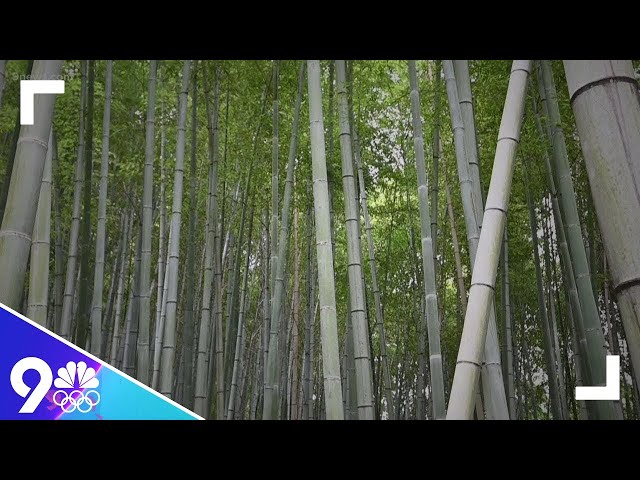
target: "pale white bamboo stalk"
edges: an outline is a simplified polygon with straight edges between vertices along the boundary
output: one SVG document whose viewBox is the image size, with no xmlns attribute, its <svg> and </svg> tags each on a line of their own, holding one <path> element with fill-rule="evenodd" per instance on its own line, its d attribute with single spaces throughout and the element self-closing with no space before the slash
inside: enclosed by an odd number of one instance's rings
<svg viewBox="0 0 640 480">
<path fill-rule="evenodd" d="M 531 60 L 515 60 L 512 65 L 511 74 L 500 127 L 490 185 L 487 198 L 482 231 L 479 238 L 478 252 L 474 266 L 468 304 L 448 408 L 447 419 L 471 419 L 473 414 L 475 387 L 478 381 L 487 332 L 490 311 L 493 303 L 494 289 L 498 264 L 515 161 L 515 155 L 523 119 L 527 81 L 530 69 Z"/>
</svg>

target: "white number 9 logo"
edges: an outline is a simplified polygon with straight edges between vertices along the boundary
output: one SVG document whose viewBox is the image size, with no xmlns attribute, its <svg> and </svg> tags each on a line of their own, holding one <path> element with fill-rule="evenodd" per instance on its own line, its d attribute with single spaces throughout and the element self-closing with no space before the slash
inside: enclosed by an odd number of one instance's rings
<svg viewBox="0 0 640 480">
<path fill-rule="evenodd" d="M 47 394 L 53 382 L 53 378 L 52 371 L 48 364 L 41 359 L 36 357 L 26 357 L 15 364 L 10 375 L 10 382 L 15 392 L 22 397 L 27 399 L 19 411 L 19 413 L 33 413 Z M 34 370 L 38 372 L 40 376 L 39 382 L 33 389 L 24 383 L 23 377 L 25 372 L 29 370 Z"/>
</svg>

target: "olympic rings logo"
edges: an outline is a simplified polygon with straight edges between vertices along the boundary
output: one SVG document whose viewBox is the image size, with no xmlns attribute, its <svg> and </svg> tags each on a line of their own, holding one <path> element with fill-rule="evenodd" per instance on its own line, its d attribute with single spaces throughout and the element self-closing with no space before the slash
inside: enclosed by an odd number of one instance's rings
<svg viewBox="0 0 640 480">
<path fill-rule="evenodd" d="M 63 390 L 57 390 L 53 395 L 53 403 L 61 408 L 66 413 L 70 413 L 76 410 L 82 413 L 87 413 L 94 407 L 100 403 L 101 398 L 99 392 L 95 390 L 89 390 L 85 392 L 78 390 L 74 390 L 69 393 Z"/>
</svg>

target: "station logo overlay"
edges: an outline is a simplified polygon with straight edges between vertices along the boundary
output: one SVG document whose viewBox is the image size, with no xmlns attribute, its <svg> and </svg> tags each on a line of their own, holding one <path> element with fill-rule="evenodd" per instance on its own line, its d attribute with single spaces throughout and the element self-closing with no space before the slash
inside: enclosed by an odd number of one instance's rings
<svg viewBox="0 0 640 480">
<path fill-rule="evenodd" d="M 0 420 L 193 420 L 202 418 L 171 400 L 0 303 Z"/>
</svg>

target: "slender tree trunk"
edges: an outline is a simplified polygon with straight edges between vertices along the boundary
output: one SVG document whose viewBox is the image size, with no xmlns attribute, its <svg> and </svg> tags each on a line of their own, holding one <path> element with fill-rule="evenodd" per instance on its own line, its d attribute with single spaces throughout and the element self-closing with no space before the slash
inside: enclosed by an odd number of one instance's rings
<svg viewBox="0 0 640 480">
<path fill-rule="evenodd" d="M 9 183 L 6 206 L 0 231 L 0 301 L 11 308 L 18 309 L 21 304 L 24 281 L 31 247 L 31 238 L 35 222 L 38 200 L 40 193 L 53 116 L 55 95 L 36 95 L 34 101 L 34 124 L 21 126 L 10 185 Z M 32 79 L 47 79 L 56 78 L 60 73 L 62 66 L 62 60 L 35 60 Z"/>
<path fill-rule="evenodd" d="M 61 220 L 61 207 L 60 202 L 61 194 L 61 190 L 60 186 L 61 178 L 59 167 L 57 151 L 57 144 L 55 132 L 53 132 L 52 139 L 52 149 L 53 147 L 52 159 L 53 171 L 56 172 L 53 186 L 54 218 L 55 244 L 54 263 L 55 267 L 54 290 L 54 317 L 53 332 L 60 334 L 62 315 L 63 289 L 63 277 L 64 273 L 63 268 L 64 256 L 62 243 Z"/>
<path fill-rule="evenodd" d="M 216 69 L 214 82 L 213 107 L 211 108 L 208 94 L 206 96 L 209 155 L 209 171 L 207 221 L 207 225 L 204 270 L 203 293 L 201 308 L 200 331 L 196 363 L 195 412 L 204 417 L 207 413 L 206 394 L 208 390 L 206 383 L 208 371 L 206 361 L 209 351 L 215 348 L 214 344 L 208 345 L 212 323 L 212 313 L 213 309 L 211 304 L 213 281 L 213 266 L 216 255 L 216 235 L 218 200 L 217 192 L 218 174 L 218 121 L 219 99 L 219 73 Z M 206 83 L 206 77 L 202 77 Z M 205 70 L 203 65 L 203 75 Z"/>
<path fill-rule="evenodd" d="M 558 392 L 558 383 L 555 365 L 555 359 L 553 346 L 552 331 L 545 303 L 543 281 L 541 269 L 538 240 L 538 229 L 535 209 L 529 188 L 527 170 L 525 166 L 525 188 L 529 213 L 534 259 L 534 264 L 536 275 L 536 281 L 538 301 L 538 311 L 542 325 L 543 336 L 544 354 L 548 380 L 549 394 L 553 417 L 556 420 L 562 420 L 563 418 Z"/>
<path fill-rule="evenodd" d="M 429 359 L 432 384 L 433 406 L 434 419 L 444 419 L 446 410 L 444 391 L 443 369 L 440 342 L 440 321 L 438 315 L 438 300 L 436 292 L 435 273 L 435 265 L 433 259 L 433 246 L 426 171 L 426 166 L 424 156 L 424 145 L 420 112 L 420 105 L 415 61 L 411 60 L 409 64 L 409 76 L 411 93 L 414 145 L 416 160 L 421 227 L 421 236 L 425 298 L 425 305 L 429 347 Z M 420 328 L 423 333 L 424 328 Z"/>
<path fill-rule="evenodd" d="M 53 152 L 52 141 L 53 134 L 51 130 L 46 154 L 33 233 L 31 249 L 28 304 L 27 317 L 45 327 L 47 316 L 49 272 L 50 230 L 51 196 L 52 152 Z"/>
<path fill-rule="evenodd" d="M 136 376 L 136 361 L 138 329 L 139 307 L 140 281 L 141 253 L 142 240 L 141 235 L 141 227 L 138 220 L 139 233 L 136 243 L 136 250 L 132 284 L 131 285 L 131 299 L 127 309 L 128 335 L 129 340 L 127 344 L 127 352 L 123 360 L 123 368 L 128 375 Z"/>
<path fill-rule="evenodd" d="M 169 269 L 165 268 L 163 284 L 164 285 L 163 289 L 161 311 L 160 320 L 155 329 L 154 351 L 151 387 L 157 390 L 159 384 L 161 361 L 161 356 L 164 333 L 164 328 L 166 317 L 167 299 L 169 275 Z M 171 232 L 169 232 L 169 243 L 171 243 Z M 167 264 L 168 262 L 168 251 L 167 253 Z"/>
<path fill-rule="evenodd" d="M 564 64 L 574 115 L 587 170 L 590 186 L 607 257 L 610 262 L 612 282 L 620 311 L 637 383 L 640 379 L 640 258 L 640 165 L 636 156 L 640 148 L 640 105 L 638 101 L 638 85 L 631 62 L 627 60 L 591 61 L 567 61 Z M 599 375 L 598 366 L 594 368 L 594 383 L 599 385 L 606 380 L 603 375 Z M 603 330 L 597 329 L 596 333 L 601 335 Z M 596 343 L 600 347 L 600 335 Z"/>
<path fill-rule="evenodd" d="M 315 293 L 313 289 L 314 274 L 313 273 L 312 244 L 313 228 L 312 224 L 313 220 L 311 207 L 308 207 L 306 218 L 307 256 L 306 281 L 306 307 L 305 322 L 304 347 L 303 382 L 303 401 L 302 420 L 310 420 L 312 417 L 313 409 L 311 409 L 313 389 L 312 369 L 313 358 L 311 349 L 312 341 L 312 337 L 314 330 L 312 326 L 315 303 Z"/>
<path fill-rule="evenodd" d="M 96 246 L 93 287 L 93 295 L 90 320 L 91 328 L 91 353 L 97 356 L 101 353 L 104 274 L 106 239 L 106 205 L 108 189 L 109 143 L 111 115 L 112 70 L 113 60 L 107 60 L 105 78 L 105 98 L 103 118 L 103 131 L 100 182 L 98 205 L 98 220 L 96 236 Z"/>
<path fill-rule="evenodd" d="M 120 328 L 123 300 L 125 285 L 125 276 L 129 275 L 128 249 L 131 235 L 131 230 L 133 226 L 133 214 L 129 213 L 128 218 L 125 219 L 125 227 L 123 248 L 120 261 L 121 267 L 118 279 L 118 285 L 117 289 L 113 332 L 112 337 L 111 347 L 109 355 L 109 364 L 115 367 L 116 363 L 120 337 Z"/>
<path fill-rule="evenodd" d="M 197 217 L 197 199 L 196 195 L 197 183 L 197 78 L 197 67 L 194 67 L 193 75 L 191 134 L 190 192 L 189 230 L 187 240 L 187 251 L 186 266 L 187 272 L 195 272 L 196 227 Z M 194 315 L 194 273 L 186 276 L 186 292 L 184 312 L 183 337 L 185 370 L 184 387 L 184 405 L 188 408 L 193 408 L 193 382 L 191 372 L 193 357 L 193 333 L 195 328 Z"/>
<path fill-rule="evenodd" d="M 476 218 L 478 218 L 478 230 L 482 230 L 483 202 L 479 168 L 479 159 L 477 143 L 474 113 L 469 70 L 468 60 L 452 60 L 460 108 L 461 117 L 463 125 L 465 151 L 469 168 L 469 173 L 473 187 L 474 204 L 476 208 Z"/>
<path fill-rule="evenodd" d="M 387 343 L 384 325 L 384 319 L 382 307 L 381 292 L 378 281 L 377 265 L 373 235 L 373 229 L 368 209 L 368 199 L 364 179 L 364 175 L 356 126 L 352 125 L 354 144 L 356 147 L 354 150 L 354 157 L 358 171 L 358 178 L 361 206 L 365 222 L 365 229 L 367 240 L 368 252 L 375 306 L 376 324 L 378 331 L 380 342 L 380 359 L 382 366 L 384 381 L 385 397 L 387 405 L 387 410 L 390 421 L 395 419 L 395 409 L 393 399 L 392 382 L 388 363 L 387 348 Z"/>
<path fill-rule="evenodd" d="M 566 383 L 562 366 L 562 358 L 557 325 L 555 296 L 554 289 L 554 269 L 552 268 L 550 256 L 550 249 L 549 245 L 551 241 L 549 232 L 550 230 L 550 220 L 548 216 L 543 213 L 543 237 L 544 259 L 545 270 L 547 271 L 547 288 L 549 299 L 549 316 L 550 328 L 556 364 L 553 368 L 557 370 L 558 391 L 561 413 L 564 420 L 569 417 L 567 405 L 565 387 Z M 548 211 L 550 209 L 544 208 Z"/>
<path fill-rule="evenodd" d="M 439 166 L 441 146 L 440 133 L 441 123 L 440 119 L 441 105 L 441 98 L 440 94 L 441 86 L 441 61 L 437 60 L 436 62 L 434 92 L 434 119 L 432 143 L 432 159 L 433 163 L 432 168 L 433 176 L 432 181 L 429 185 L 430 202 L 431 212 L 430 216 L 431 222 L 431 235 L 433 247 L 433 259 L 436 281 L 439 277 L 438 272 L 439 268 L 437 256 L 438 248 L 437 238 L 438 230 L 438 206 L 439 184 Z M 442 322 L 444 316 L 440 313 L 440 321 Z M 441 301 L 438 305 L 442 305 Z"/>
<path fill-rule="evenodd" d="M 162 104 L 162 120 L 161 133 L 160 156 L 160 190 L 159 213 L 158 257 L 157 280 L 156 313 L 153 352 L 153 360 L 149 370 L 153 373 L 158 362 L 156 358 L 158 351 L 158 339 L 162 337 L 161 319 L 164 302 L 166 258 L 165 249 L 166 225 L 165 173 L 164 166 L 166 147 L 166 126 L 164 116 L 164 101 Z"/>
<path fill-rule="evenodd" d="M 276 275 L 278 259 L 278 228 L 279 188 L 278 182 L 279 170 L 279 101 L 278 97 L 279 83 L 279 61 L 274 59 L 273 64 L 272 89 L 273 87 L 273 126 L 272 149 L 272 193 L 271 202 L 270 245 L 271 249 L 270 270 L 271 274 L 270 283 L 271 291 L 275 290 Z"/>
<path fill-rule="evenodd" d="M 310 134 L 312 161 L 315 221 L 320 307 L 320 319 L 326 417 L 330 420 L 341 420 L 345 417 L 342 408 L 342 393 L 340 385 L 340 374 L 336 309 L 333 258 L 333 252 L 331 248 L 331 240 L 329 212 L 329 203 L 322 108 L 320 60 L 307 60 L 309 100 Z"/>
<path fill-rule="evenodd" d="M 299 335 L 300 297 L 300 253 L 298 243 L 298 209 L 294 207 L 293 222 L 294 265 L 293 280 L 293 318 L 291 348 L 292 363 L 291 370 L 291 388 L 290 419 L 295 421 L 299 419 L 299 343 Z"/>
<path fill-rule="evenodd" d="M 110 337 L 109 332 L 112 328 L 111 320 L 113 316 L 113 306 L 115 301 L 117 280 L 119 273 L 121 253 L 124 247 L 124 243 L 125 239 L 123 235 L 120 235 L 113 259 L 110 275 L 110 285 L 107 294 L 107 300 L 104 317 L 104 321 L 102 321 L 101 331 L 100 352 L 98 356 L 101 358 L 108 358 L 108 346 Z M 118 231 L 123 232 L 125 231 L 126 214 L 121 214 L 119 225 L 120 227 Z"/>
<path fill-rule="evenodd" d="M 506 353 L 507 375 L 507 393 L 509 405 L 509 419 L 516 420 L 515 390 L 514 386 L 512 324 L 512 320 L 510 300 L 509 260 L 508 259 L 508 235 L 507 226 L 505 222 L 503 242 L 503 269 L 504 273 L 503 280 L 504 311 L 505 333 Z"/>
<path fill-rule="evenodd" d="M 182 72 L 182 82 L 179 100 L 178 115 L 178 135 L 176 149 L 176 155 L 171 224 L 168 265 L 169 274 L 168 279 L 167 302 L 161 362 L 160 392 L 170 398 L 173 381 L 173 371 L 175 355 L 176 320 L 177 307 L 179 251 L 182 209 L 182 202 L 184 167 L 184 156 L 186 133 L 187 104 L 191 69 L 191 60 L 184 60 Z"/>
<path fill-rule="evenodd" d="M 77 262 L 82 194 L 84 181 L 84 139 L 87 87 L 87 62 L 83 61 L 81 66 L 82 74 L 79 127 L 79 140 L 75 172 L 72 218 L 69 237 L 69 245 L 67 251 L 67 264 L 63 300 L 61 327 L 60 331 L 63 338 L 71 341 L 72 333 L 73 306 L 76 289 Z"/>
<path fill-rule="evenodd" d="M 450 398 L 447 419 L 472 419 L 474 405 L 474 390 L 478 380 L 481 361 L 488 329 L 493 302 L 493 294 L 499 254 L 512 178 L 517 144 L 519 139 L 523 116 L 526 88 L 531 62 L 527 60 L 515 60 L 513 64 L 499 134 L 491 182 L 487 198 L 487 204 L 484 215 L 485 220 L 478 247 L 479 254 L 474 265 L 470 293 L 464 326 Z M 505 386 L 499 385 L 503 392 Z"/>
<path fill-rule="evenodd" d="M 110 282 L 109 290 L 107 294 L 107 301 L 104 321 L 102 322 L 101 337 L 101 348 L 99 357 L 108 361 L 109 356 L 111 336 L 110 334 L 113 328 L 112 322 L 113 316 L 113 311 L 117 293 L 116 290 L 119 273 L 121 253 L 123 246 L 124 238 L 122 233 L 118 241 L 118 246 L 113 258 L 112 266 L 110 276 Z M 124 224 L 126 220 L 126 215 L 121 215 L 119 224 L 120 226 L 119 231 L 124 233 Z"/>
<path fill-rule="evenodd" d="M 142 211 L 142 225 L 141 229 L 142 241 L 141 256 L 139 314 L 139 335 L 137 341 L 137 379 L 148 386 L 150 382 L 149 373 L 150 356 L 149 344 L 151 313 L 151 293 L 150 288 L 153 209 L 153 174 L 155 154 L 155 124 L 156 90 L 158 60 L 150 60 L 149 67 L 145 148 L 145 160 L 143 180 Z"/>
<path fill-rule="evenodd" d="M 235 352 L 227 411 L 226 419 L 231 421 L 234 417 L 234 410 L 237 402 L 238 380 L 242 373 L 241 363 L 243 338 L 245 328 L 245 298 L 247 294 L 250 261 L 251 257 L 251 244 L 253 227 L 254 209 L 253 204 L 255 203 L 253 199 L 250 216 L 249 229 L 249 233 L 242 291 L 239 310 Z"/>
<path fill-rule="evenodd" d="M 95 97 L 94 93 L 95 83 L 95 60 L 89 60 L 87 70 L 87 98 L 85 138 L 84 161 L 84 174 L 82 220 L 80 228 L 80 247 L 81 251 L 80 264 L 80 282 L 78 288 L 78 310 L 76 314 L 77 322 L 75 343 L 83 348 L 87 342 L 90 314 L 90 307 L 89 290 L 92 273 L 90 262 L 91 242 L 91 207 L 93 192 L 92 174 L 93 170 L 93 118 Z"/>
<path fill-rule="evenodd" d="M 271 266 L 276 268 L 275 280 L 271 305 L 271 318 L 268 353 L 266 366 L 264 392 L 263 419 L 277 419 L 280 394 L 278 381 L 279 375 L 278 355 L 279 351 L 279 333 L 282 314 L 281 310 L 284 297 L 284 283 L 289 234 L 289 213 L 293 191 L 295 160 L 297 149 L 299 116 L 302 99 L 304 76 L 304 64 L 300 64 L 298 82 L 298 90 L 295 107 L 288 161 L 287 174 L 281 219 L 280 236 L 278 254 L 271 257 Z M 272 229 L 274 224 L 272 216 Z M 270 240 L 273 241 L 273 233 Z"/>
<path fill-rule="evenodd" d="M 450 191 L 448 183 L 445 183 L 445 188 L 447 204 L 447 209 L 451 227 L 452 243 L 454 251 L 454 256 L 459 299 L 462 308 L 462 312 L 466 312 L 467 306 L 467 294 L 465 285 L 460 252 L 460 248 L 457 233 L 455 218 L 451 198 Z M 460 323 L 460 329 L 462 326 Z"/>
<path fill-rule="evenodd" d="M 336 60 L 338 106 L 340 133 L 340 142 L 342 158 L 342 173 L 345 204 L 345 226 L 347 234 L 347 246 L 350 310 L 350 314 L 353 338 L 353 350 L 356 373 L 355 372 L 358 418 L 362 420 L 374 420 L 373 395 L 371 389 L 371 375 L 370 350 L 367 323 L 365 315 L 366 308 L 364 294 L 364 286 L 362 280 L 362 263 L 359 246 L 360 240 L 358 233 L 359 212 L 356 201 L 355 182 L 353 167 L 353 155 L 351 139 L 351 129 L 349 123 L 349 109 L 346 84 L 346 69 L 344 60 Z"/>
</svg>

